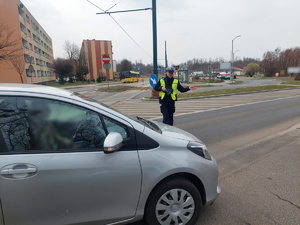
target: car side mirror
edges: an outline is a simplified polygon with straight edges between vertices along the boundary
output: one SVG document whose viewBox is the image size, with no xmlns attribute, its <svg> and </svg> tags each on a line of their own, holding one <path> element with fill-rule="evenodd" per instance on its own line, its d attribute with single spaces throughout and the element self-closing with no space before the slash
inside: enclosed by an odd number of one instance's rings
<svg viewBox="0 0 300 225">
<path fill-rule="evenodd" d="M 114 132 L 110 132 L 106 138 L 105 137 L 104 144 L 104 153 L 110 153 L 120 150 L 122 146 L 123 139 L 120 133 Z"/>
</svg>

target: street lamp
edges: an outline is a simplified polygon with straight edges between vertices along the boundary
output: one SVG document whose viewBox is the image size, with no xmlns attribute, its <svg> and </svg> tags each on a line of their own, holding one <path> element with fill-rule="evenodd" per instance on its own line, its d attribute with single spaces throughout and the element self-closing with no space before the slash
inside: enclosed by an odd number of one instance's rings
<svg viewBox="0 0 300 225">
<path fill-rule="evenodd" d="M 233 50 L 233 44 L 235 39 L 239 37 L 241 37 L 241 35 L 236 36 L 233 40 L 232 38 L 232 45 L 231 60 L 231 72 L 230 79 L 231 83 L 233 79 L 233 64 L 234 58 L 233 53 L 234 55 Z"/>
</svg>

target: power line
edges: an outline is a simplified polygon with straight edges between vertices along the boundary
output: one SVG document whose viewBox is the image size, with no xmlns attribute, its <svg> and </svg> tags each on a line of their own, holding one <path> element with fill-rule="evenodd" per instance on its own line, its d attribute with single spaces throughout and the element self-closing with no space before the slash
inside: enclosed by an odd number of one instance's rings
<svg viewBox="0 0 300 225">
<path fill-rule="evenodd" d="M 122 1 L 122 0 L 117 3 L 111 7 L 107 10 L 106 11 L 101 8 L 93 3 L 89 0 L 87 0 L 89 3 L 93 5 L 99 9 L 105 13 L 103 14 L 108 14 L 115 23 L 120 27 L 133 42 L 147 55 L 151 58 L 152 58 L 151 55 L 146 52 L 133 38 L 118 22 L 111 16 L 109 12 L 106 12 L 115 6 L 117 4 Z M 135 11 L 137 11 L 136 9 Z"/>
<path fill-rule="evenodd" d="M 144 51 L 145 55 L 146 54 L 151 58 L 152 58 L 151 55 L 150 55 L 136 42 L 129 34 L 115 19 L 110 15 L 109 15 L 117 24 L 128 36 L 138 47 L 140 47 L 141 50 Z"/>
</svg>

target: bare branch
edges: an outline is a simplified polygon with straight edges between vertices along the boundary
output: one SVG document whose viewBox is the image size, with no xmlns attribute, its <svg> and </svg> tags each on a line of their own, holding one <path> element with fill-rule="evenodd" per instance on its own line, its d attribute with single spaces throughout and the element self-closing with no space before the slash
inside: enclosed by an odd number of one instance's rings
<svg viewBox="0 0 300 225">
<path fill-rule="evenodd" d="M 64 45 L 64 49 L 67 55 L 68 59 L 73 60 L 77 60 L 79 59 L 80 51 L 78 46 L 74 43 L 71 44 L 70 41 L 66 40 Z"/>
<path fill-rule="evenodd" d="M 3 61 L 8 60 L 16 56 L 17 54 L 21 49 L 17 48 L 17 42 L 20 40 L 13 40 L 13 31 L 10 31 L 7 26 L 3 25 L 5 24 L 0 24 L 0 61 Z"/>
<path fill-rule="evenodd" d="M 15 71 L 19 74 L 22 84 L 23 82 L 24 84 L 23 79 L 22 75 L 25 69 L 25 61 L 23 55 L 17 55 L 19 56 L 11 57 L 8 61 L 10 62 L 8 63 L 14 70 L 15 68 Z"/>
</svg>

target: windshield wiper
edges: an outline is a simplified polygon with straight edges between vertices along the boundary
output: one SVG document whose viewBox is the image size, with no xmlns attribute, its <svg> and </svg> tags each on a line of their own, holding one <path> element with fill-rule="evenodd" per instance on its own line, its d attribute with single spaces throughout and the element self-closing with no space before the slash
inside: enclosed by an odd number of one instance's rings
<svg viewBox="0 0 300 225">
<path fill-rule="evenodd" d="M 153 130 L 161 132 L 159 127 L 155 124 L 152 122 L 141 117 L 137 116 L 137 119 L 141 121 L 146 125 L 148 125 L 146 126 Z"/>
</svg>

